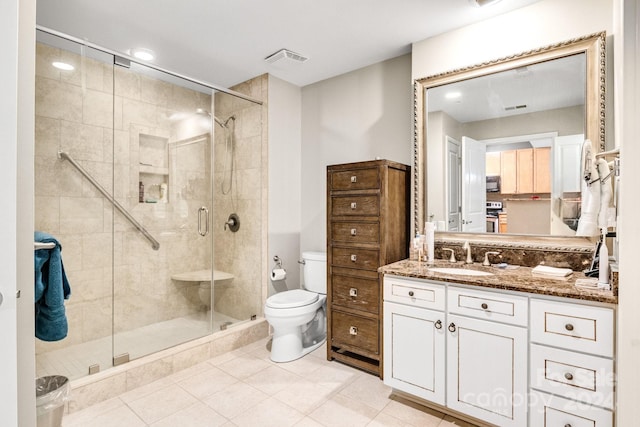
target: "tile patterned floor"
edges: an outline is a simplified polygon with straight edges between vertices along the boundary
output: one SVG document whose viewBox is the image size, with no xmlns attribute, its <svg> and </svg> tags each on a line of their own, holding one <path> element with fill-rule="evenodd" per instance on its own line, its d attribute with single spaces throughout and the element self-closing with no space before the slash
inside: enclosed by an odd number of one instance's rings
<svg viewBox="0 0 640 427">
<path fill-rule="evenodd" d="M 176 427 L 253 426 L 268 427 L 358 426 L 449 427 L 457 426 L 472 427 L 472 425 L 390 395 L 391 390 L 376 377 L 339 363 L 327 361 L 325 345 L 303 358 L 292 362 L 276 364 L 269 360 L 269 340 L 265 339 L 242 348 L 211 359 L 205 362 L 86 409 L 67 415 L 63 418 L 63 427 L 145 427 Z"/>
</svg>

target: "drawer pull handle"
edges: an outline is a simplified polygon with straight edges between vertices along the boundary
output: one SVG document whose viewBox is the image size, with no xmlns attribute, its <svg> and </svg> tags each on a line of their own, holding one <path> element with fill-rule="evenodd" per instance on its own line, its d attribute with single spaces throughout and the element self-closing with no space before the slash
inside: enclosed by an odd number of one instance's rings
<svg viewBox="0 0 640 427">
<path fill-rule="evenodd" d="M 453 322 L 448 326 L 448 330 L 453 333 L 454 332 L 456 331 L 456 326 Z"/>
<path fill-rule="evenodd" d="M 352 262 L 356 262 L 357 260 L 357 255 L 353 254 L 350 257 L 350 258 Z"/>
<path fill-rule="evenodd" d="M 356 336 L 358 332 L 358 328 L 355 326 L 351 326 L 349 329 L 350 336 L 351 335 Z"/>
<path fill-rule="evenodd" d="M 487 310 L 488 308 L 488 304 L 486 303 L 482 303 L 481 306 L 482 309 Z"/>
<path fill-rule="evenodd" d="M 351 202 L 350 206 L 352 210 L 355 210 L 357 207 L 357 203 L 355 202 Z"/>
<path fill-rule="evenodd" d="M 572 331 L 574 330 L 574 326 L 571 324 L 567 324 L 566 323 L 565 328 L 568 331 Z"/>
<path fill-rule="evenodd" d="M 565 427 L 572 427 L 570 423 L 569 425 L 568 423 L 563 426 Z"/>
<path fill-rule="evenodd" d="M 353 297 L 357 297 L 357 292 L 358 294 L 357 288 L 350 288 L 349 293 L 350 296 Z"/>
<path fill-rule="evenodd" d="M 409 291 L 408 294 L 411 298 L 412 297 L 414 296 L 414 292 L 413 291 Z"/>
<path fill-rule="evenodd" d="M 434 325 L 435 328 L 439 330 L 440 329 L 442 328 L 442 324 L 441 320 L 437 320 Z"/>
<path fill-rule="evenodd" d="M 351 236 L 356 236 L 357 232 L 356 228 L 352 228 L 350 231 Z"/>
<path fill-rule="evenodd" d="M 356 183 L 357 181 L 357 176 L 351 176 L 350 181 L 351 179 L 351 183 Z"/>
<path fill-rule="evenodd" d="M 564 376 L 566 379 L 570 381 L 573 380 L 573 375 L 570 373 L 565 373 Z"/>
</svg>

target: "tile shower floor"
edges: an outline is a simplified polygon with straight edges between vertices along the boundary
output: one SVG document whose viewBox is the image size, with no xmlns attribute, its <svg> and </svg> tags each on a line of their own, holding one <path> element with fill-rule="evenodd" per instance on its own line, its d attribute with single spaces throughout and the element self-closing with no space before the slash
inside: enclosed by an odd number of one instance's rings
<svg viewBox="0 0 640 427">
<path fill-rule="evenodd" d="M 276 364 L 269 360 L 268 338 L 212 359 L 101 403 L 63 417 L 63 427 L 112 427 L 151 427 L 273 426 L 277 427 L 294 426 L 407 426 L 434 427 L 473 426 L 467 423 L 390 395 L 391 390 L 376 377 L 336 362 L 326 361 L 326 347 L 321 347 L 307 356 L 292 362 Z"/>
<path fill-rule="evenodd" d="M 115 338 L 115 349 L 113 353 L 117 355 L 128 351 L 131 360 L 210 334 L 210 312 L 203 312 L 190 316 L 182 317 L 160 322 L 117 334 Z M 86 376 L 90 365 L 99 364 L 102 370 L 112 366 L 112 339 L 110 336 L 80 344 L 73 345 L 60 349 L 38 354 L 36 360 L 36 371 L 37 377 L 49 375 L 62 375 L 72 380 Z M 213 326 L 213 330 L 217 331 L 224 325 L 238 322 L 238 320 L 215 312 Z"/>
</svg>

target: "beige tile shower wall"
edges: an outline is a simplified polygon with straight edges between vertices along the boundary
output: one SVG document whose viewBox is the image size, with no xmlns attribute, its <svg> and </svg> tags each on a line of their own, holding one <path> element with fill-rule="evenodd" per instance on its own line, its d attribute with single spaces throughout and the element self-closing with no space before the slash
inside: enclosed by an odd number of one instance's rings
<svg viewBox="0 0 640 427">
<path fill-rule="evenodd" d="M 216 126 L 215 136 L 214 203 L 214 260 L 216 269 L 232 273 L 236 277 L 230 285 L 219 285 L 215 287 L 214 311 L 239 319 L 245 319 L 254 314 L 258 315 L 262 313 L 264 274 L 265 269 L 263 256 L 266 252 L 266 207 L 267 137 L 266 124 L 267 76 L 263 75 L 250 80 L 231 89 L 264 101 L 263 106 L 219 93 L 215 95 L 215 116 L 224 121 L 233 114 L 236 118 L 235 126 L 230 122 L 229 128 L 234 130 L 235 158 L 232 189 L 226 196 L 222 192 L 222 182 L 225 170 L 229 173 L 229 168 L 225 164 L 225 133 L 220 126 Z M 229 215 L 234 212 L 238 214 L 241 224 L 239 231 L 235 233 L 224 231 L 223 226 Z"/>
<path fill-rule="evenodd" d="M 115 67 L 38 43 L 36 77 L 35 228 L 53 234 L 62 243 L 64 264 L 73 292 L 66 304 L 70 335 L 64 340 L 53 343 L 37 342 L 37 353 L 101 338 L 112 333 L 112 320 L 116 332 L 205 310 L 197 296 L 197 283 L 174 282 L 170 278 L 171 274 L 205 268 L 211 256 L 207 239 L 197 238 L 197 208 L 207 204 L 209 164 L 208 148 L 191 146 L 187 149 L 176 149 L 169 177 L 169 203 L 138 203 L 138 177 L 140 157 L 139 142 L 140 134 L 164 138 L 170 143 L 208 131 L 197 126 L 197 119 L 177 120 L 177 113 L 192 113 L 198 108 L 211 109 L 211 96 Z M 141 222 L 160 243 L 160 251 L 153 251 L 148 243 L 68 162 L 57 159 L 58 149 L 64 149 L 85 168 Z M 77 66 L 73 72 L 61 72 L 50 66 L 51 62 L 61 58 Z M 112 96 L 115 76 L 116 96 Z"/>
</svg>

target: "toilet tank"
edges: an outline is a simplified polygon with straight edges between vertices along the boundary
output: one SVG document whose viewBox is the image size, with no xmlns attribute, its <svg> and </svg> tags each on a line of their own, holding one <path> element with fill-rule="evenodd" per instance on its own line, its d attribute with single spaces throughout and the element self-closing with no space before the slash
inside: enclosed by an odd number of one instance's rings
<svg viewBox="0 0 640 427">
<path fill-rule="evenodd" d="M 302 252 L 302 258 L 304 261 L 303 273 L 305 290 L 322 294 L 326 294 L 327 290 L 326 279 L 327 281 L 326 272 L 326 252 Z"/>
</svg>

